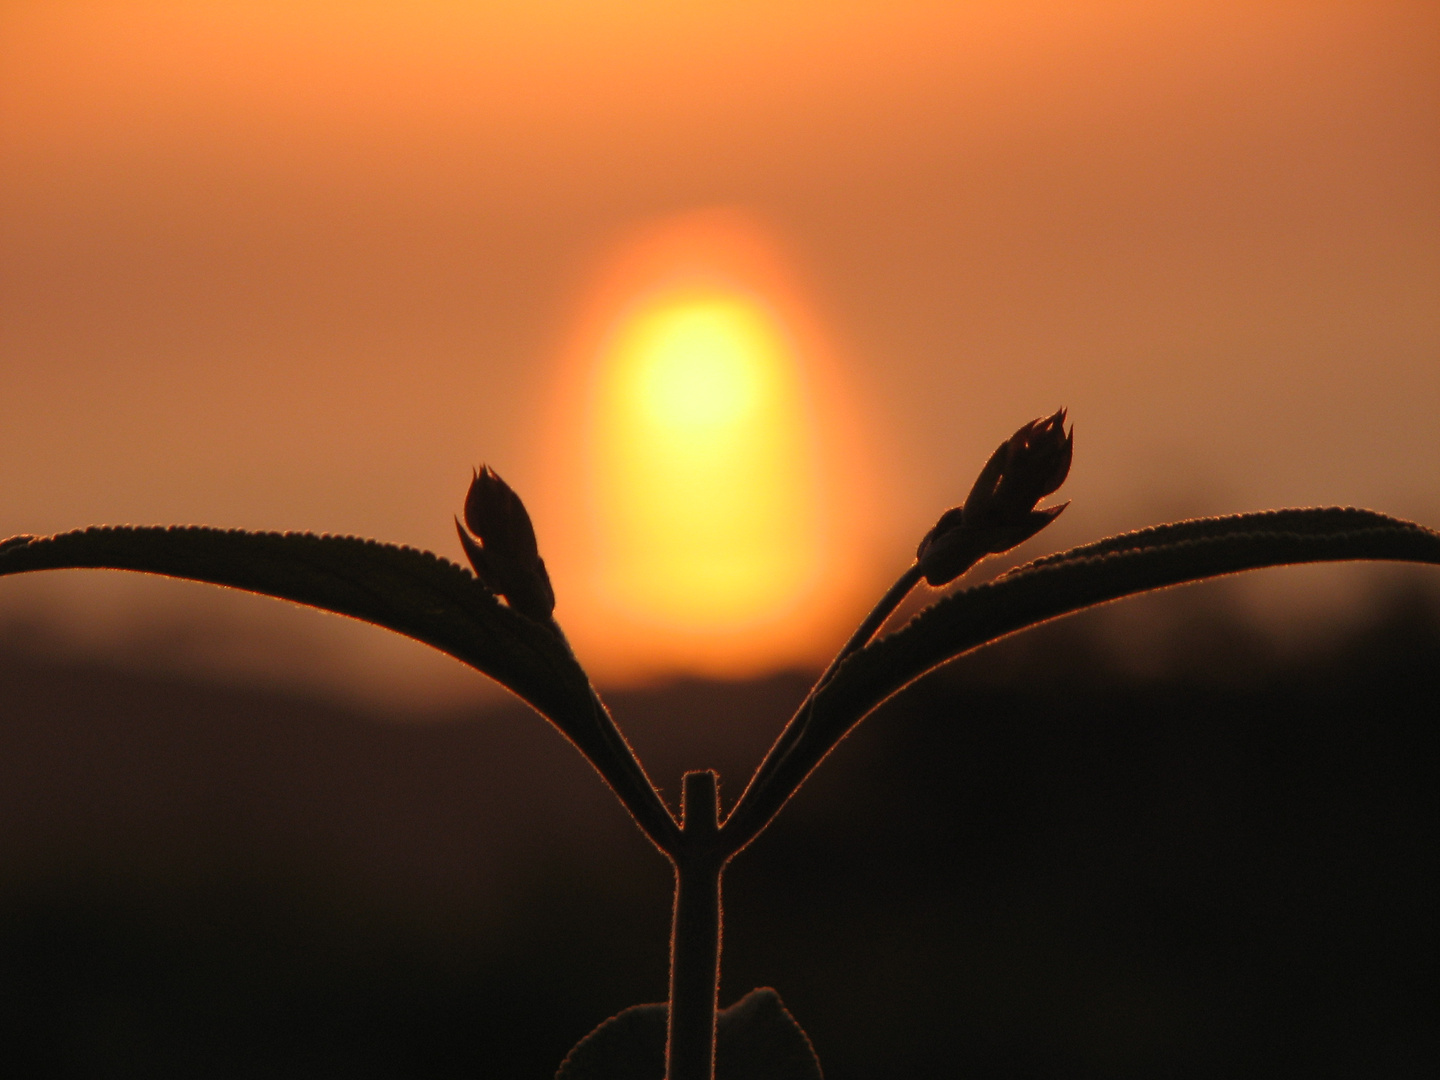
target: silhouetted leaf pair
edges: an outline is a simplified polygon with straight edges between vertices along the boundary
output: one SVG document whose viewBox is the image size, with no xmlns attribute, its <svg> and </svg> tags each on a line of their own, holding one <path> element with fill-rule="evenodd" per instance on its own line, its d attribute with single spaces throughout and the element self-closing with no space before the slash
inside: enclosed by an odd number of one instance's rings
<svg viewBox="0 0 1440 1080">
<path fill-rule="evenodd" d="M 1440 534 L 1414 524 L 1358 509 L 1298 509 L 1187 521 L 1109 538 L 1034 561 L 934 603 L 895 633 L 872 640 L 917 581 L 948 583 L 986 555 L 1006 551 L 1051 522 L 1063 507 L 1035 508 L 1066 479 L 1074 444 L 1062 411 L 1022 427 L 993 454 L 963 506 L 946 512 L 921 543 L 916 559 L 852 636 L 786 726 L 727 819 L 703 838 L 684 833 L 612 720 L 552 618 L 554 598 L 529 518 L 519 498 L 488 467 L 475 475 L 457 530 L 476 575 L 431 553 L 347 537 L 225 531 L 206 528 L 93 528 L 45 538 L 15 537 L 0 543 L 0 575 L 57 568 L 110 568 L 154 573 L 262 593 L 374 623 L 431 645 L 488 675 L 534 707 L 574 743 L 609 783 L 646 835 L 685 873 L 687 844 L 709 845 L 720 866 L 759 834 L 828 752 L 874 708 L 918 677 L 961 654 L 1046 620 L 1137 593 L 1249 569 L 1304 562 L 1371 559 L 1440 563 Z M 758 990 L 718 1016 L 716 1066 L 719 1080 L 816 1080 L 820 1074 L 810 1044 L 771 990 Z M 560 1080 L 658 1079 L 665 1071 L 667 1005 L 643 1005 L 621 1012 L 580 1043 L 562 1065 Z"/>
</svg>

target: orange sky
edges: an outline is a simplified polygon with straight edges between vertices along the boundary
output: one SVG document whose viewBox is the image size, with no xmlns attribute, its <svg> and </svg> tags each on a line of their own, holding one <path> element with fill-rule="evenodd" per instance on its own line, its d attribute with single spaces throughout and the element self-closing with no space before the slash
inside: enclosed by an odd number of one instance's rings
<svg viewBox="0 0 1440 1080">
<path fill-rule="evenodd" d="M 450 523 L 474 464 L 489 460 L 522 492 L 541 497 L 556 378 L 620 250 L 675 216 L 728 207 L 764 234 L 845 395 L 862 404 L 879 486 L 860 572 L 878 577 L 900 566 L 940 509 L 960 499 L 987 452 L 1021 422 L 1067 404 L 1078 430 L 1071 508 L 1044 543 L 1070 543 L 1165 516 L 1309 503 L 1360 503 L 1440 525 L 1440 9 L 1431 3 L 609 3 L 10 2 L 0 9 L 0 531 L 49 532 L 95 522 L 181 522 L 364 533 L 458 555 Z M 70 634 L 281 679 L 361 680 L 365 692 L 417 700 L 474 690 L 462 671 L 368 630 L 198 589 L 83 574 L 2 583 L 0 619 L 56 611 Z"/>
</svg>

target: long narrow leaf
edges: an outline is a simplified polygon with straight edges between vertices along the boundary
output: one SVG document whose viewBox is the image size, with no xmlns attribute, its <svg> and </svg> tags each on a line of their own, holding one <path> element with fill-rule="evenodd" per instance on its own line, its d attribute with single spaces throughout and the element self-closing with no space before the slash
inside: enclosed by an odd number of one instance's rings
<svg viewBox="0 0 1440 1080">
<path fill-rule="evenodd" d="M 146 528 L 118 527 L 85 529 L 44 538 L 14 537 L 0 545 L 0 575 L 45 569 L 102 568 L 147 572 L 245 590 L 299 603 L 377 624 L 432 646 L 481 671 L 529 702 L 588 751 L 594 738 L 587 725 L 592 715 L 587 677 L 556 632 L 507 608 L 467 570 L 427 552 L 350 537 L 229 531 L 199 527 Z"/>
<path fill-rule="evenodd" d="M 429 552 L 350 537 L 228 531 L 202 527 L 89 528 L 45 538 L 22 536 L 0 542 L 0 575 L 45 569 L 100 568 L 146 572 L 240 589 L 299 603 L 378 625 L 426 643 L 483 672 L 533 706 L 575 744 L 610 785 L 642 829 L 659 846 L 673 843 L 678 829 L 636 758 L 609 716 L 555 623 L 536 621 L 503 604 L 468 571 Z"/>
<path fill-rule="evenodd" d="M 748 807 L 744 798 L 732 816 L 734 832 L 747 838 L 760 830 L 821 759 L 871 710 L 923 674 L 966 652 L 1054 618 L 1131 595 L 1244 570 L 1301 563 L 1352 560 L 1389 560 L 1440 564 L 1440 533 L 1374 512 L 1344 508 L 1284 510 L 1181 522 L 1117 536 L 1033 561 L 987 583 L 953 594 L 923 611 L 902 628 L 851 656 L 814 699 L 804 735 Z"/>
<path fill-rule="evenodd" d="M 871 645 L 843 668 L 817 702 L 817 712 L 849 712 L 860 706 L 870 708 L 931 669 L 970 650 L 1061 615 L 1150 590 L 1257 568 L 1324 561 L 1385 560 L 1440 564 L 1440 533 L 1369 511 L 1323 508 L 1279 511 L 1183 522 L 1106 539 L 1018 567 L 993 581 L 959 592 L 926 609 L 899 631 Z"/>
</svg>

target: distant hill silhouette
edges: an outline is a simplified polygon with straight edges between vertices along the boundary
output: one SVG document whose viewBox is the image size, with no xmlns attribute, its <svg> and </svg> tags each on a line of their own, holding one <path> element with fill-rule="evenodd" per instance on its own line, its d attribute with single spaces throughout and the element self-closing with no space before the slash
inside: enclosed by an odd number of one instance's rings
<svg viewBox="0 0 1440 1080">
<path fill-rule="evenodd" d="M 1440 625 L 1435 606 L 1412 593 L 1318 650 L 1286 661 L 1233 616 L 1192 612 L 1145 676 L 1117 661 L 1096 617 L 1056 624 L 961 661 L 909 691 L 847 741 L 728 876 L 724 1000 L 773 984 L 811 1035 L 831 1080 L 940 1076 L 1003 1077 L 1430 1074 L 1440 1060 L 1432 1002 Z M 521 705 L 401 724 L 322 701 L 116 669 L 30 652 L 13 640 L 0 645 L 0 1059 L 14 1076 L 180 1076 L 549 1077 L 573 1041 L 619 1007 L 664 996 L 669 873 L 578 755 Z M 683 769 L 719 765 L 728 802 L 806 685 L 792 674 L 738 685 L 689 682 L 611 695 L 619 718 L 669 797 Z"/>
</svg>

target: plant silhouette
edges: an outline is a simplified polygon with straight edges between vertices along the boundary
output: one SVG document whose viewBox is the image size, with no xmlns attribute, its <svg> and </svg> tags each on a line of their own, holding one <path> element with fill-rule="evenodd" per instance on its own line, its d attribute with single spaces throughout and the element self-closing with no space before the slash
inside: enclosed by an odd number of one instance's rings
<svg viewBox="0 0 1440 1080">
<path fill-rule="evenodd" d="M 935 588 L 955 581 L 984 557 L 1010 550 L 1048 525 L 1065 506 L 1037 507 L 1063 484 L 1071 464 L 1074 441 L 1063 410 L 1025 425 L 997 447 L 962 506 L 946 511 L 919 544 L 916 560 L 885 594 L 813 686 L 762 761 L 728 816 L 721 819 L 716 772 L 685 774 L 678 817 L 665 805 L 552 617 L 555 599 L 528 514 L 518 496 L 487 466 L 476 473 L 456 527 L 474 573 L 429 552 L 353 538 L 184 528 L 97 527 L 41 538 L 23 535 L 0 542 L 0 575 L 48 569 L 105 568 L 147 572 L 247 590 L 357 618 L 423 641 L 492 677 L 548 719 L 596 769 L 675 872 L 669 1001 L 625 1009 L 582 1040 L 560 1066 L 559 1080 L 603 1080 L 664 1075 L 667 1080 L 815 1080 L 821 1071 L 808 1040 L 773 990 L 757 989 L 721 1012 L 717 1000 L 722 919 L 721 882 L 727 863 L 761 833 L 826 755 L 873 709 L 926 673 L 960 655 L 1045 621 L 1122 597 L 1245 570 L 1298 563 L 1363 559 L 1440 563 L 1440 533 L 1371 511 L 1347 508 L 1290 509 L 1178 522 L 1104 539 L 1030 562 L 939 600 L 890 635 L 877 636 L 901 602 L 923 580 Z"/>
</svg>

